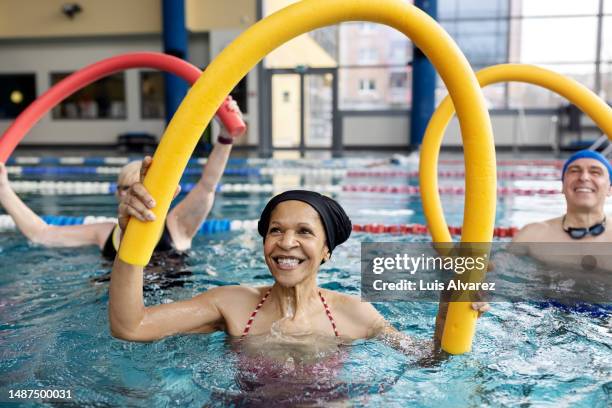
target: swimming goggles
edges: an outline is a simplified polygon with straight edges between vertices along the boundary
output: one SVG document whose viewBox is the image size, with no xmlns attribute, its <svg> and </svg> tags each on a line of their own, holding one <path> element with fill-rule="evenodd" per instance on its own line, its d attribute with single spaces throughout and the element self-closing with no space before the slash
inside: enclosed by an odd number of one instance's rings
<svg viewBox="0 0 612 408">
<path fill-rule="evenodd" d="M 587 228 L 575 228 L 569 227 L 567 228 L 563 227 L 563 230 L 573 239 L 581 239 L 588 235 L 594 236 L 598 236 L 602 234 L 605 230 L 606 217 L 604 216 L 603 221 L 592 226 Z M 566 215 L 564 215 L 562 221 L 562 227 L 565 223 Z"/>
</svg>

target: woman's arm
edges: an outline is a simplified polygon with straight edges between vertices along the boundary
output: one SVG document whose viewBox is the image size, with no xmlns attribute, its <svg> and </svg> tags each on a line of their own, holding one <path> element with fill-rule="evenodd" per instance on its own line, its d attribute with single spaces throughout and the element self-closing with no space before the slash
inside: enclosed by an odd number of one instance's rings
<svg viewBox="0 0 612 408">
<path fill-rule="evenodd" d="M 201 224 L 205 220 L 213 206 L 217 185 L 223 174 L 231 149 L 231 145 L 218 143 L 214 147 L 206 163 L 202 176 L 198 182 L 185 198 L 170 211 L 166 222 L 175 245 L 179 250 L 188 249 L 191 245 L 191 240 L 196 234 Z"/>
<path fill-rule="evenodd" d="M 117 257 L 114 262 L 111 274 L 109 305 L 109 321 L 111 334 L 115 337 L 126 340 L 139 341 L 151 341 L 175 334 L 210 331 L 223 322 L 222 315 L 218 307 L 219 297 L 219 292 L 227 291 L 227 288 L 218 288 L 210 290 L 189 300 L 149 307 L 145 307 L 143 297 L 143 267 L 129 264 L 122 261 Z M 153 220 L 154 216 L 150 209 L 156 205 L 153 199 L 141 183 L 135 183 L 131 187 L 126 196 L 119 206 L 119 223 L 121 230 L 125 230 L 130 217 L 134 217 L 144 222 Z M 141 181 L 151 164 L 151 157 L 146 157 L 143 161 L 141 172 Z"/>
<path fill-rule="evenodd" d="M 221 325 L 223 318 L 217 304 L 226 288 L 222 287 L 209 290 L 189 300 L 153 306 L 145 307 L 143 299 L 143 268 L 125 263 L 117 257 L 113 265 L 111 274 L 109 304 L 109 320 L 111 334 L 116 338 L 133 341 L 151 341 L 159 339 L 175 334 L 183 333 L 208 332 Z"/>
<path fill-rule="evenodd" d="M 105 223 L 85 225 L 65 226 L 52 226 L 47 224 L 22 201 L 12 189 L 9 183 L 7 170 L 5 164 L 0 163 L 0 203 L 6 211 L 13 219 L 18 229 L 32 242 L 46 246 L 61 247 L 71 247 L 91 245 L 97 245 L 101 248 L 115 225 L 112 223 Z"/>
<path fill-rule="evenodd" d="M 188 249 L 191 245 L 191 241 L 196 234 L 199 228 L 208 215 L 214 203 L 216 189 L 225 169 L 231 151 L 232 145 L 217 142 L 208 158 L 201 177 L 196 185 L 181 202 L 176 205 L 169 213 L 166 223 L 175 245 L 180 250 Z M 232 139 L 227 130 L 221 125 L 220 139 L 231 141 Z M 240 115 L 240 110 L 235 102 L 230 107 Z"/>
</svg>

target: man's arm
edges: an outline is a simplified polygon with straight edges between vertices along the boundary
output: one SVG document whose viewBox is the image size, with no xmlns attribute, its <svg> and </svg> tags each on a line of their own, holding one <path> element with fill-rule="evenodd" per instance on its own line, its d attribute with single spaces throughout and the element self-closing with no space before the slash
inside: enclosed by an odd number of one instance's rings
<svg viewBox="0 0 612 408">
<path fill-rule="evenodd" d="M 52 226 L 47 224 L 22 201 L 12 189 L 9 184 L 6 166 L 0 162 L 0 203 L 6 211 L 13 219 L 18 229 L 32 242 L 46 246 L 61 247 L 71 247 L 91 245 L 103 246 L 106 239 L 114 227 L 114 223 L 105 223 L 85 225 L 65 226 Z"/>
</svg>

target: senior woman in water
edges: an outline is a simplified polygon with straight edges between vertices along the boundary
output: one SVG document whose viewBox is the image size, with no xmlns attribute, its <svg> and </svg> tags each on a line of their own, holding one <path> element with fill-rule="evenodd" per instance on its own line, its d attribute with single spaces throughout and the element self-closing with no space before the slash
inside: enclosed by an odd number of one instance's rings
<svg viewBox="0 0 612 408">
<path fill-rule="evenodd" d="M 114 337 L 134 341 L 152 341 L 176 334 L 224 331 L 231 336 L 238 337 L 276 333 L 295 338 L 307 336 L 341 337 L 346 340 L 364 339 L 380 335 L 401 349 L 412 349 L 410 338 L 395 330 L 370 303 L 363 302 L 357 297 L 317 287 L 317 274 L 321 265 L 329 260 L 335 247 L 347 240 L 351 232 L 351 222 L 342 207 L 332 199 L 311 191 L 295 190 L 283 193 L 271 199 L 263 211 L 258 226 L 258 231 L 263 238 L 263 249 L 265 261 L 274 279 L 274 285 L 265 287 L 224 286 L 211 289 L 188 300 L 145 307 L 143 300 L 143 267 L 125 263 L 116 257 L 111 276 L 109 310 L 110 330 Z M 129 214 L 145 222 L 150 219 L 153 199 L 139 182 L 129 192 L 135 199 L 123 201 L 139 204 L 129 209 L 120 207 L 120 222 L 125 226 Z M 443 324 L 443 313 L 439 314 L 436 324 L 438 335 Z M 488 305 L 477 303 L 473 307 L 481 312 L 488 309 Z"/>
</svg>

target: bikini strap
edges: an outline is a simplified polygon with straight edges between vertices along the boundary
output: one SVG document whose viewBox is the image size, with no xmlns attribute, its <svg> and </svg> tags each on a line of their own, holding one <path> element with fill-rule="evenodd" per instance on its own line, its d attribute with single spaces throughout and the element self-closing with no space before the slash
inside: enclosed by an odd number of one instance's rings
<svg viewBox="0 0 612 408">
<path fill-rule="evenodd" d="M 325 299 L 320 291 L 318 293 L 323 304 L 325 309 L 325 311 L 330 321 L 336 337 L 339 337 L 336 324 L 334 319 L 328 306 Z"/>
<path fill-rule="evenodd" d="M 254 310 L 251 314 L 242 334 L 241 339 L 247 336 L 253 323 L 254 319 L 266 300 L 269 296 L 271 292 L 270 288 L 262 298 Z M 335 336 L 339 338 L 339 335 L 335 321 L 333 317 L 325 299 L 320 291 L 318 293 L 321 301 L 322 301 L 326 314 L 332 326 Z"/>
<path fill-rule="evenodd" d="M 248 333 L 250 329 L 256 315 L 260 309 L 263 305 L 265 301 L 271 293 L 271 289 L 269 289 L 260 301 L 253 312 L 251 314 L 245 328 L 241 337 L 241 339 L 245 337 Z"/>
</svg>

